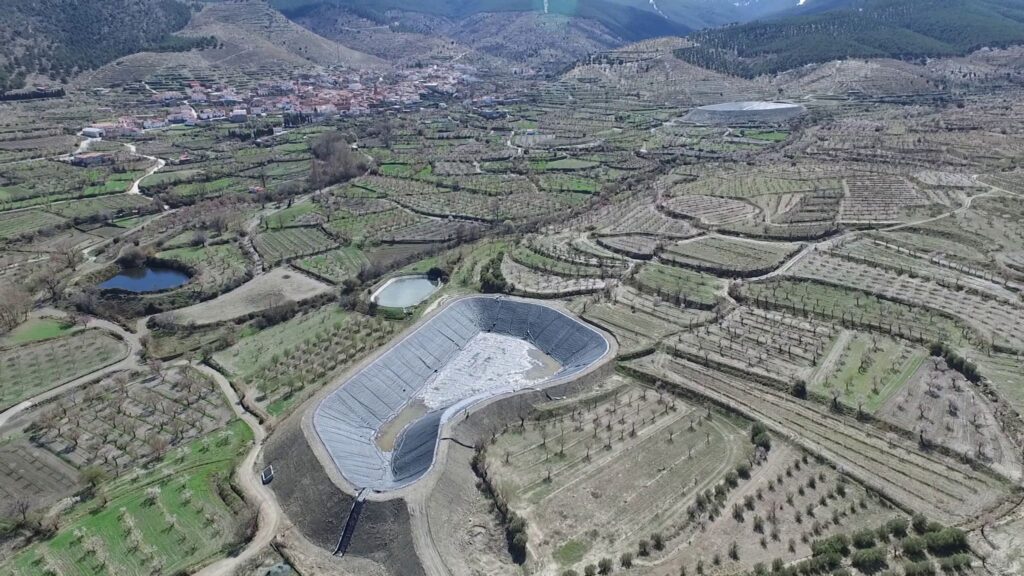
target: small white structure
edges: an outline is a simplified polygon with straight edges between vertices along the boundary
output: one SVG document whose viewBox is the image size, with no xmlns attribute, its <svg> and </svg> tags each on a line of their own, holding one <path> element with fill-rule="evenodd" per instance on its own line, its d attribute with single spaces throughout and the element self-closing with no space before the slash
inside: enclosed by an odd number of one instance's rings
<svg viewBox="0 0 1024 576">
<path fill-rule="evenodd" d="M 242 109 L 235 109 L 230 113 L 229 117 L 229 121 L 235 123 L 244 123 L 247 119 L 248 114 L 246 110 Z"/>
<path fill-rule="evenodd" d="M 83 137 L 90 138 L 100 138 L 104 137 L 105 133 L 104 129 L 97 127 L 91 126 L 82 129 L 81 133 Z"/>
</svg>

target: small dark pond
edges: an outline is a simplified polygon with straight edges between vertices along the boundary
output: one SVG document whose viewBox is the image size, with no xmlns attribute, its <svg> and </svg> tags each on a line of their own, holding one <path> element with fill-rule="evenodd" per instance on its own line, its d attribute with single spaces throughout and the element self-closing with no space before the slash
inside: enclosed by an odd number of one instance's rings
<svg viewBox="0 0 1024 576">
<path fill-rule="evenodd" d="M 119 289 L 137 293 L 154 292 L 177 287 L 183 285 L 189 280 L 189 276 L 183 272 L 171 268 L 152 266 L 129 268 L 122 269 L 119 274 L 99 285 L 103 289 Z"/>
</svg>

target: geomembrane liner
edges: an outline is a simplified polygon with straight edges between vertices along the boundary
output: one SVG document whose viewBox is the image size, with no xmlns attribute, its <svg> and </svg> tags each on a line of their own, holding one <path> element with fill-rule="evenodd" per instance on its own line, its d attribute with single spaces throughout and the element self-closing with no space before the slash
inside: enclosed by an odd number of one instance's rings
<svg viewBox="0 0 1024 576">
<path fill-rule="evenodd" d="M 382 491 L 391 490 L 410 484 L 427 472 L 433 463 L 440 427 L 449 416 L 483 399 L 514 391 L 528 385 L 537 386 L 582 372 L 609 352 L 609 343 L 599 332 L 576 319 L 542 303 L 485 296 L 463 298 L 448 305 L 343 383 L 319 403 L 313 415 L 313 426 L 338 469 L 354 487 Z M 474 378 L 472 373 L 442 370 L 463 350 L 475 350 L 473 345 L 502 340 L 498 338 L 474 338 L 482 332 L 519 339 L 547 354 L 559 364 L 557 372 L 541 381 L 527 383 L 511 374 L 506 378 Z M 447 403 L 412 422 L 399 434 L 392 452 L 382 451 L 375 440 L 380 430 L 432 384 L 441 372 L 445 374 L 443 384 L 457 393 L 443 395 Z M 450 381 L 454 377 L 474 380 L 463 383 Z M 459 390 L 465 390 L 465 397 L 458 397 Z"/>
<path fill-rule="evenodd" d="M 802 105 L 778 102 L 754 101 L 743 101 L 741 102 L 728 102 L 704 106 L 693 109 L 683 117 L 683 121 L 699 124 L 717 124 L 722 125 L 756 123 L 780 123 L 789 121 L 805 113 L 806 109 Z"/>
</svg>

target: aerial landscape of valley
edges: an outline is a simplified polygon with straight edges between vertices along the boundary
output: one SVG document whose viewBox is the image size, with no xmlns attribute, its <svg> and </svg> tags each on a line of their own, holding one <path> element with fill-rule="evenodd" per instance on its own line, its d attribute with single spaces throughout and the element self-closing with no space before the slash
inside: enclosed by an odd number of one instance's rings
<svg viewBox="0 0 1024 576">
<path fill-rule="evenodd" d="M 1024 575 L 1024 0 L 5 0 L 0 15 L 0 485 L 0 576 L 491 576 L 767 576 Z"/>
</svg>

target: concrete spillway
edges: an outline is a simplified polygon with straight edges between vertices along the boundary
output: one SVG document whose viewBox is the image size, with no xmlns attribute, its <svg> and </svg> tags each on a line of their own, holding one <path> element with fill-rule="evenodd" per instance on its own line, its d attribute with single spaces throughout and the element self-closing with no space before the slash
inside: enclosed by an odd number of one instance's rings
<svg viewBox="0 0 1024 576">
<path fill-rule="evenodd" d="M 425 474 L 433 464 L 440 427 L 451 416 L 475 403 L 528 387 L 539 387 L 571 379 L 607 356 L 612 346 L 603 334 L 575 318 L 541 302 L 483 296 L 459 299 L 435 313 L 328 394 L 315 408 L 312 426 L 341 474 L 356 488 L 386 491 L 407 486 Z M 378 441 L 388 427 L 406 420 L 400 416 L 416 408 L 415 414 L 397 435 L 392 446 Z M 547 371 L 542 370 L 544 362 L 533 358 L 545 358 Z"/>
</svg>

